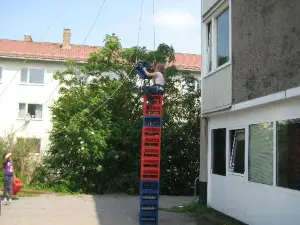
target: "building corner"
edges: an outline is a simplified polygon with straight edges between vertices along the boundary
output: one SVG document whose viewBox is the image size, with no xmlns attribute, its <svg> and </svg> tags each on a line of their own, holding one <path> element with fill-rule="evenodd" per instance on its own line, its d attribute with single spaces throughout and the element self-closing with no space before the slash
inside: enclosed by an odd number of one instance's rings
<svg viewBox="0 0 300 225">
<path fill-rule="evenodd" d="M 199 184 L 199 202 L 203 204 L 207 204 L 207 184 L 208 170 L 207 166 L 208 164 L 207 160 L 208 150 L 208 133 L 207 118 L 205 117 L 201 117 L 200 124 L 200 165 Z"/>
</svg>

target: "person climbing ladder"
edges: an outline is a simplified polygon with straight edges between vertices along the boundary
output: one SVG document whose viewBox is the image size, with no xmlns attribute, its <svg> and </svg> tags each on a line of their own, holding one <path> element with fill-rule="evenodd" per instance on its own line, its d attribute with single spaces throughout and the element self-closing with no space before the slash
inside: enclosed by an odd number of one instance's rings
<svg viewBox="0 0 300 225">
<path fill-rule="evenodd" d="M 147 105 L 149 108 L 153 103 L 153 99 L 152 95 L 162 95 L 164 92 L 164 79 L 165 65 L 161 63 L 160 63 L 155 66 L 155 71 L 152 73 L 148 72 L 146 68 L 143 68 L 144 71 L 147 76 L 152 78 L 154 83 L 153 86 L 143 86 L 142 89 L 143 93 L 146 95 L 148 100 Z"/>
</svg>

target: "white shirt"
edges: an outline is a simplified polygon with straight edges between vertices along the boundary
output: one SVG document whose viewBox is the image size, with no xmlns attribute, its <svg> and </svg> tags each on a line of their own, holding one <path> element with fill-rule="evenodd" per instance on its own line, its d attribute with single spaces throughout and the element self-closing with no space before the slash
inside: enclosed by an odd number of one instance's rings
<svg viewBox="0 0 300 225">
<path fill-rule="evenodd" d="M 157 72 L 156 71 L 157 75 L 154 80 L 154 83 L 157 84 L 164 86 L 164 78 L 162 73 L 161 72 Z"/>
</svg>

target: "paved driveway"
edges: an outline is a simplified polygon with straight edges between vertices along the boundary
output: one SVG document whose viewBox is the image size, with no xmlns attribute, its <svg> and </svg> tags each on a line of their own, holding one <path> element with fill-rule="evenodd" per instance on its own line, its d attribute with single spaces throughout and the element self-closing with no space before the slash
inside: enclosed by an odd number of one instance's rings
<svg viewBox="0 0 300 225">
<path fill-rule="evenodd" d="M 138 225 L 138 217 L 139 197 L 135 196 L 119 195 L 106 195 L 96 196 L 84 195 L 68 196 L 42 195 L 38 197 L 22 198 L 13 201 L 12 205 L 8 206 L 2 205 L 2 214 L 0 217 L 0 225 L 7 225 L 78 225 Z M 159 225 L 212 225 L 201 218 L 197 218 L 193 215 L 178 213 L 174 213 L 159 211 Z M 160 207 L 170 207 L 184 203 L 188 203 L 192 201 L 193 197 L 179 197 L 161 196 L 160 201 Z"/>
</svg>

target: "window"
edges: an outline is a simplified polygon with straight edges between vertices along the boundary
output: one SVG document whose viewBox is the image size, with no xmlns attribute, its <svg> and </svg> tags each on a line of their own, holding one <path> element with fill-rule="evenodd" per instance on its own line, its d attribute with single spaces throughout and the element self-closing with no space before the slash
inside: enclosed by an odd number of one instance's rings
<svg viewBox="0 0 300 225">
<path fill-rule="evenodd" d="M 205 43 L 206 52 L 205 57 L 205 73 L 213 72 L 217 69 L 230 61 L 231 54 L 230 39 L 230 16 L 229 1 L 224 1 L 224 3 L 217 7 L 209 17 L 205 19 L 205 35 L 204 33 L 205 39 L 203 39 Z"/>
<path fill-rule="evenodd" d="M 19 145 L 23 150 L 24 151 L 32 153 L 40 153 L 41 145 L 41 139 L 33 138 L 17 138 L 17 145 Z"/>
<path fill-rule="evenodd" d="M 196 79 L 195 82 L 195 91 L 201 90 L 201 79 Z"/>
<path fill-rule="evenodd" d="M 44 70 L 38 69 L 34 69 L 22 68 L 21 71 L 21 80 L 20 80 L 22 84 L 26 83 L 33 84 L 44 84 Z"/>
<path fill-rule="evenodd" d="M 212 69 L 212 22 L 209 22 L 207 25 L 207 52 L 208 62 L 207 60 L 208 64 L 208 71 L 209 73 Z"/>
<path fill-rule="evenodd" d="M 211 133 L 212 141 L 212 173 L 225 176 L 226 174 L 226 129 L 224 128 L 220 128 L 222 129 L 216 129 L 212 130 L 212 135 Z"/>
<path fill-rule="evenodd" d="M 0 84 L 2 81 L 2 67 L 0 67 Z"/>
<path fill-rule="evenodd" d="M 244 174 L 245 170 L 245 131 L 244 129 L 241 129 L 237 130 L 231 130 L 230 133 L 230 154 L 229 171 L 235 173 Z"/>
<path fill-rule="evenodd" d="M 19 103 L 19 115 L 18 113 L 19 118 L 24 118 L 27 112 L 28 113 L 29 113 L 32 119 L 33 118 L 38 118 L 38 119 L 42 118 L 42 107 L 44 107 L 40 104 L 33 104 Z"/>
<path fill-rule="evenodd" d="M 263 184 L 272 185 L 273 183 L 273 123 L 271 122 L 269 123 L 263 123 L 251 125 L 249 127 L 249 181 Z"/>
<path fill-rule="evenodd" d="M 24 103 L 19 103 L 19 112 L 18 117 L 20 118 L 24 118 L 26 113 L 26 104 Z"/>
<path fill-rule="evenodd" d="M 277 181 L 277 186 L 296 190 L 300 190 L 300 119 L 295 120 L 291 120 L 281 121 L 277 122 Z"/>
<path fill-rule="evenodd" d="M 75 70 L 77 71 L 75 72 L 78 77 L 85 83 L 88 83 L 89 81 L 89 75 L 88 75 L 84 73 L 79 70 Z"/>
<path fill-rule="evenodd" d="M 224 64 L 229 61 L 229 9 L 226 9 L 217 19 L 217 57 L 218 57 L 217 61 L 217 65 L 218 67 Z"/>
</svg>

